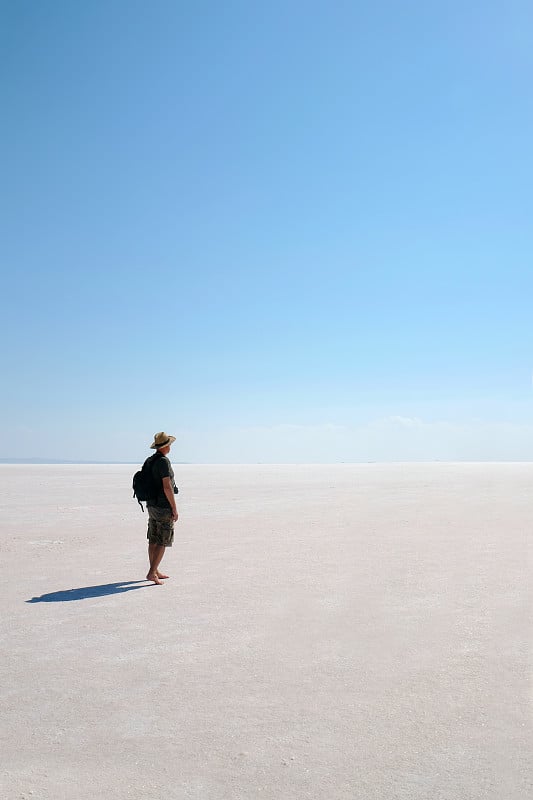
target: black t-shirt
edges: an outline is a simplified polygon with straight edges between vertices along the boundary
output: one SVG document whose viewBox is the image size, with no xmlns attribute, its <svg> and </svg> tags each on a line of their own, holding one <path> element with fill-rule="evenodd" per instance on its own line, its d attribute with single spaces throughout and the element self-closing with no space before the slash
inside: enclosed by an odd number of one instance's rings
<svg viewBox="0 0 533 800">
<path fill-rule="evenodd" d="M 152 463 L 152 472 L 155 482 L 158 487 L 158 493 L 155 502 L 147 502 L 147 505 L 155 506 L 160 508 L 171 509 L 171 506 L 163 490 L 163 478 L 170 477 L 174 493 L 176 493 L 176 485 L 174 479 L 174 473 L 169 459 L 165 456 L 158 454 L 154 459 Z"/>
</svg>

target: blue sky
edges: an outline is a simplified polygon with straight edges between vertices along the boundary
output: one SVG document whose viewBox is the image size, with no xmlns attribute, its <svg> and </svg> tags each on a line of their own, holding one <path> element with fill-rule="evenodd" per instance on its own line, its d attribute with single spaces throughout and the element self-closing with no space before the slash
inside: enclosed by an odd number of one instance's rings
<svg viewBox="0 0 533 800">
<path fill-rule="evenodd" d="M 2 261 L 3 390 L 0 399 L 0 457 L 42 457 L 117 460 L 141 460 L 155 430 L 175 433 L 174 460 L 202 462 L 533 459 L 532 253 L 533 9 L 528 2 L 266 2 L 35 2 L 1 3 L 3 140 Z"/>
</svg>

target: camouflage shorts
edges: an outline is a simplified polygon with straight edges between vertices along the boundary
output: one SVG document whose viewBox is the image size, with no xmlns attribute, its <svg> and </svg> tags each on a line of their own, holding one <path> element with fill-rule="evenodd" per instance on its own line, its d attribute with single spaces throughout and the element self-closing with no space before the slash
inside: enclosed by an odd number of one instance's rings
<svg viewBox="0 0 533 800">
<path fill-rule="evenodd" d="M 167 547 L 171 547 L 173 542 L 174 534 L 174 523 L 172 517 L 172 513 L 170 509 L 162 509 L 152 505 L 147 507 L 149 517 L 148 524 L 147 538 L 151 544 L 161 545 Z"/>
</svg>

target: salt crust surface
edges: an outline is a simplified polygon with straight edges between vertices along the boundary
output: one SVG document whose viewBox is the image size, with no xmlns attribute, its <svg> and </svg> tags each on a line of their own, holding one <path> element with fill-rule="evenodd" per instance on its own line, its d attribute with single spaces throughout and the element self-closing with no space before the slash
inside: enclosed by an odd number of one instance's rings
<svg viewBox="0 0 533 800">
<path fill-rule="evenodd" d="M 196 800 L 482 800 L 528 800 L 532 795 L 531 618 L 530 609 L 533 464 L 349 464 L 343 465 L 176 466 L 180 514 L 175 543 L 162 564 L 172 577 L 162 588 L 141 582 L 146 572 L 145 516 L 131 497 L 131 465 L 0 466 L 2 694 L 0 796 L 14 800 L 122 800 L 128 798 Z"/>
</svg>

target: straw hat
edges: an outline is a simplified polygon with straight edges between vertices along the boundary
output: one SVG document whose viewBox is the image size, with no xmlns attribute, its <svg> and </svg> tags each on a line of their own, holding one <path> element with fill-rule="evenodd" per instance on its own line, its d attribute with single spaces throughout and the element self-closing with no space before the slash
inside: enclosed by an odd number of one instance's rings
<svg viewBox="0 0 533 800">
<path fill-rule="evenodd" d="M 151 449 L 158 449 L 172 444 L 177 438 L 169 435 L 164 432 L 159 432 L 154 435 L 154 442 L 150 446 Z"/>
</svg>

